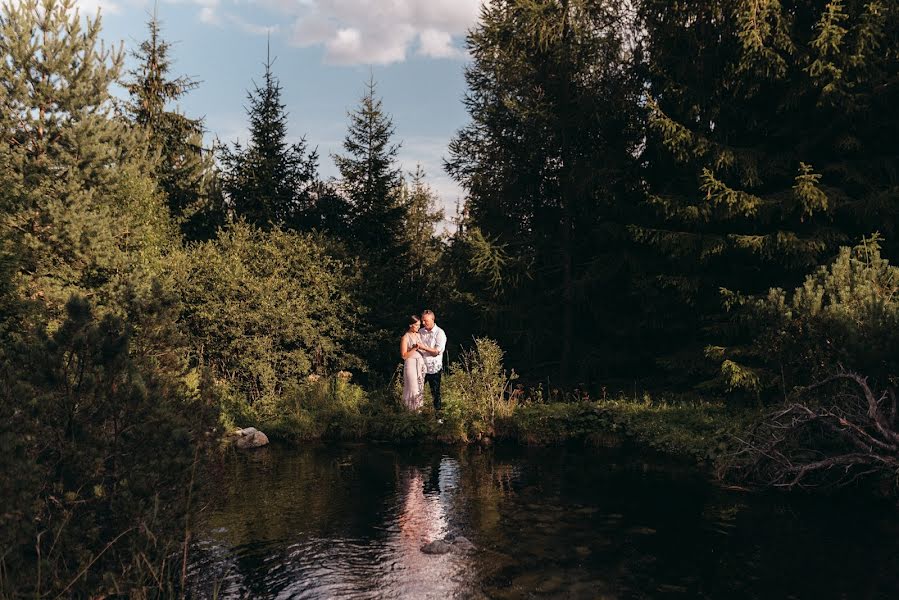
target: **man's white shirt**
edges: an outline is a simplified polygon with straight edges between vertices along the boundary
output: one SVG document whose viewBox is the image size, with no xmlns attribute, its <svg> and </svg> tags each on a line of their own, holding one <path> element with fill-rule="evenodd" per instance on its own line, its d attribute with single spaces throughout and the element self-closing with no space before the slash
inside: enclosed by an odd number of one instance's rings
<svg viewBox="0 0 899 600">
<path fill-rule="evenodd" d="M 443 355 L 446 346 L 447 338 L 445 332 L 436 323 L 430 332 L 424 326 L 419 330 L 419 334 L 422 340 L 422 344 L 427 347 L 436 348 L 438 352 L 437 356 L 424 355 L 426 374 L 434 374 L 438 372 L 442 369 Z"/>
</svg>

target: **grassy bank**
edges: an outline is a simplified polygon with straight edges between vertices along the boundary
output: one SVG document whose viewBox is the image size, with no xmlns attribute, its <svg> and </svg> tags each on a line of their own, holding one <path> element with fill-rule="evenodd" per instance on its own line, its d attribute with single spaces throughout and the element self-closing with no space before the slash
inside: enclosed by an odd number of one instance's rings
<svg viewBox="0 0 899 600">
<path fill-rule="evenodd" d="M 511 398 L 507 394 L 494 398 L 475 395 L 470 375 L 456 370 L 445 376 L 443 423 L 438 423 L 427 396 L 423 412 L 413 413 L 403 408 L 400 401 L 400 391 L 396 385 L 369 392 L 354 383 L 345 375 L 323 378 L 311 378 L 289 389 L 278 403 L 268 406 L 231 405 L 241 410 L 224 410 L 227 427 L 254 426 L 264 431 L 273 439 L 294 443 L 322 440 L 371 440 L 407 443 L 487 444 L 501 442 L 540 445 L 571 443 L 605 446 L 628 442 L 667 453 L 697 460 L 714 460 L 729 447 L 734 433 L 750 421 L 752 413 L 726 407 L 724 403 L 677 399 L 655 400 L 648 397 L 638 401 L 622 398 L 598 401 L 544 402 Z"/>
</svg>

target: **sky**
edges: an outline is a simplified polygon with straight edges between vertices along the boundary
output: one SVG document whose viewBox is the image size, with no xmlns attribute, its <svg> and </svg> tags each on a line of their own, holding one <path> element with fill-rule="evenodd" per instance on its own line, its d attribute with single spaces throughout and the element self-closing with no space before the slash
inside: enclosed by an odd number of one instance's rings
<svg viewBox="0 0 899 600">
<path fill-rule="evenodd" d="M 221 141 L 247 140 L 247 90 L 262 79 L 268 41 L 274 61 L 273 71 L 282 85 L 282 98 L 289 114 L 288 134 L 291 142 L 305 136 L 308 143 L 319 150 L 321 172 L 325 177 L 338 175 L 329 155 L 340 152 L 347 125 L 347 112 L 357 106 L 370 76 L 374 77 L 384 108 L 394 121 L 401 165 L 408 172 L 420 163 L 450 217 L 464 192 L 441 168 L 451 136 L 469 121 L 461 101 L 465 92 L 463 72 L 468 59 L 464 49 L 465 32 L 477 22 L 481 0 L 158 0 L 156 7 L 164 39 L 172 43 L 173 76 L 186 75 L 199 81 L 199 87 L 184 96 L 178 108 L 189 117 L 204 117 L 209 140 L 217 136 Z M 134 50 L 146 36 L 146 23 L 155 8 L 152 0 L 77 0 L 83 15 L 101 10 L 104 42 Z"/>
</svg>

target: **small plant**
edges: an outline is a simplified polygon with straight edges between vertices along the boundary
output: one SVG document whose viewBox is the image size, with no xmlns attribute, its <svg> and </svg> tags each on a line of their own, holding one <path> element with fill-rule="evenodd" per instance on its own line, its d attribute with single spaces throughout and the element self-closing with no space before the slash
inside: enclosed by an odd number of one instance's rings
<svg viewBox="0 0 899 600">
<path fill-rule="evenodd" d="M 497 420 L 511 417 L 517 405 L 516 395 L 512 393 L 512 383 L 517 377 L 514 371 L 508 372 L 503 365 L 504 353 L 496 342 L 487 338 L 476 338 L 474 347 L 461 352 L 459 362 L 454 364 L 447 380 L 447 412 L 457 413 L 460 418 L 468 422 L 474 435 L 493 435 Z"/>
</svg>

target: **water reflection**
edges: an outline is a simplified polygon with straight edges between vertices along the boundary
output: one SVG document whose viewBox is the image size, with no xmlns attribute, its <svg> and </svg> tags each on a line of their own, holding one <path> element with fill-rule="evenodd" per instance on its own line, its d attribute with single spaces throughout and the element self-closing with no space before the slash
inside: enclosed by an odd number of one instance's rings
<svg viewBox="0 0 899 600">
<path fill-rule="evenodd" d="M 391 566 L 383 578 L 382 597 L 432 598 L 441 599 L 457 597 L 471 586 L 470 560 L 467 555 L 456 552 L 440 555 L 424 554 L 420 547 L 430 542 L 444 538 L 450 531 L 447 513 L 458 478 L 458 464 L 450 459 L 444 458 L 426 469 L 414 465 L 398 467 L 398 488 L 396 499 L 397 514 L 393 520 L 395 524 L 387 541 L 388 552 L 385 563 Z"/>
<path fill-rule="evenodd" d="M 692 467 L 645 459 L 613 451 L 502 449 L 488 452 L 413 448 L 401 450 L 362 445 L 271 450 L 238 456 L 230 464 L 194 549 L 190 572 L 194 597 L 245 598 L 586 598 L 767 598 L 899 598 L 899 528 L 893 509 L 837 505 L 828 500 L 749 496 L 726 492 L 711 485 Z M 425 555 L 420 546 L 449 533 L 466 535 L 478 548 L 474 554 Z"/>
</svg>

